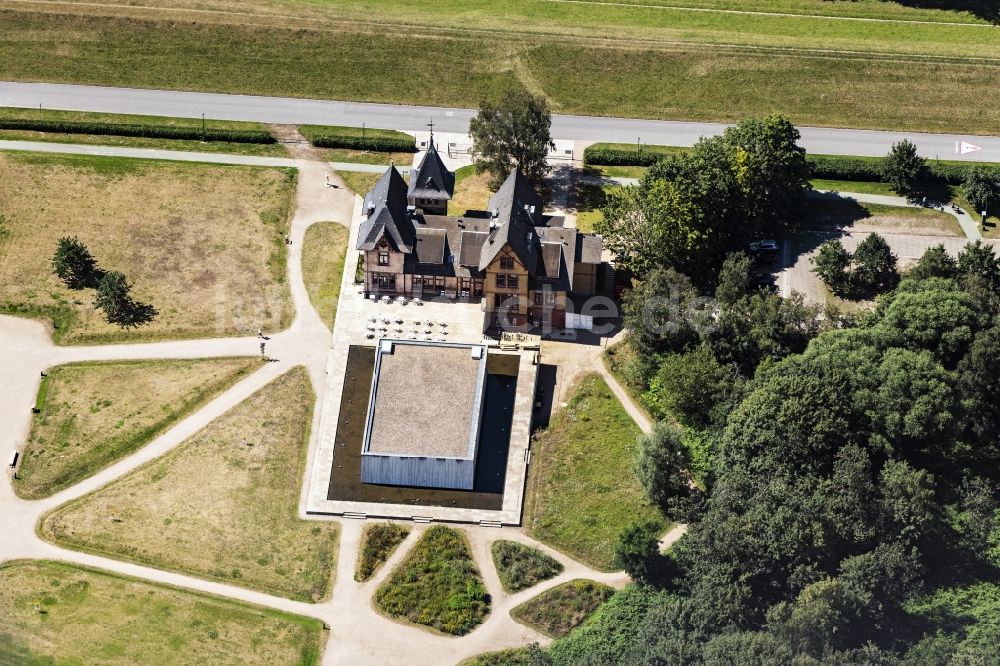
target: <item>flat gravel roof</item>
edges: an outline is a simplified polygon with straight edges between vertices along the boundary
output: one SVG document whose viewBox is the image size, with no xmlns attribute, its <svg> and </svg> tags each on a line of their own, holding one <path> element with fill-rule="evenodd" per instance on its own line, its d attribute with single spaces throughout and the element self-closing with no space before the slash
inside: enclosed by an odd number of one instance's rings
<svg viewBox="0 0 1000 666">
<path fill-rule="evenodd" d="M 459 458 L 474 458 L 478 439 L 479 422 L 485 376 L 486 350 L 478 345 L 462 345 L 397 341 L 382 341 L 378 347 L 372 397 L 369 407 L 369 433 L 365 450 L 373 454 Z M 383 346 L 391 342 L 392 353 L 383 352 Z M 480 358 L 474 358 L 473 349 L 481 349 Z"/>
</svg>

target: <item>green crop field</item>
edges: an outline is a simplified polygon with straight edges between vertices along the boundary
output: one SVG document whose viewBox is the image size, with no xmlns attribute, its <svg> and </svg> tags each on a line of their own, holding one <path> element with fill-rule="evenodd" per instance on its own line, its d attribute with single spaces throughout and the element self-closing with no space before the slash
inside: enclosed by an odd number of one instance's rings
<svg viewBox="0 0 1000 666">
<path fill-rule="evenodd" d="M 136 7 L 119 0 L 101 4 L 68 2 L 42 8 L 10 0 L 0 0 L 0 75 L 3 79 L 56 81 L 471 107 L 507 87 L 520 86 L 545 95 L 558 112 L 729 121 L 750 114 L 784 111 L 800 124 L 994 132 L 998 117 L 993 107 L 973 102 L 1000 82 L 1000 32 L 989 23 L 1000 18 L 1000 9 L 986 0 L 964 0 L 961 10 L 919 9 L 906 2 L 871 0 L 680 0 L 667 3 L 656 0 L 513 0 L 504 3 L 464 0 L 413 3 L 402 0 L 255 0 L 249 4 L 226 0 L 149 0 Z"/>
</svg>

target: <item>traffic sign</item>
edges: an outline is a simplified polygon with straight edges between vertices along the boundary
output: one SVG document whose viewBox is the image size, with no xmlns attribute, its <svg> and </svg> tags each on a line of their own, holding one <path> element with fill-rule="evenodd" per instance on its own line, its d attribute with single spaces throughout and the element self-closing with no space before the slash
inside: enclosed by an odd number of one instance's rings
<svg viewBox="0 0 1000 666">
<path fill-rule="evenodd" d="M 957 141 L 955 145 L 955 151 L 957 154 L 964 155 L 974 152 L 982 150 L 982 147 L 970 143 L 963 140 L 964 141 Z"/>
</svg>

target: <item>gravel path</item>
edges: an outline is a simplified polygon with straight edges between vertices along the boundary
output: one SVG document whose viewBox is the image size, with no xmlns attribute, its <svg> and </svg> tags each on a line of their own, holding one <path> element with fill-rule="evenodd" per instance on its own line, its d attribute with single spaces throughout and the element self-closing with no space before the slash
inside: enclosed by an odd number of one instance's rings
<svg viewBox="0 0 1000 666">
<path fill-rule="evenodd" d="M 193 153 L 198 161 L 296 167 L 299 172 L 296 208 L 290 231 L 288 273 L 296 314 L 292 326 L 269 339 L 267 353 L 275 361 L 250 375 L 132 455 L 51 498 L 35 501 L 20 500 L 12 490 L 10 469 L 0 481 L 0 561 L 21 558 L 43 558 L 87 565 L 146 579 L 215 594 L 322 619 L 331 627 L 330 641 L 324 653 L 323 664 L 428 664 L 456 663 L 475 654 L 549 639 L 510 619 L 509 610 L 533 595 L 572 578 L 588 578 L 620 587 L 628 581 L 624 573 L 599 573 L 527 537 L 522 530 L 512 528 L 464 527 L 493 600 L 493 611 L 483 624 L 463 638 L 446 637 L 387 619 L 376 612 L 370 603 L 374 591 L 426 528 L 418 525 L 386 565 L 371 581 L 358 584 L 352 578 L 364 522 L 343 519 L 336 581 L 330 599 L 318 604 L 302 603 L 230 585 L 65 549 L 41 540 L 34 531 L 38 520 L 47 510 L 99 488 L 173 448 L 292 366 L 306 366 L 317 395 L 325 395 L 327 357 L 332 335 L 311 306 L 302 278 L 301 251 L 305 230 L 315 222 L 332 219 L 345 223 L 350 219 L 355 200 L 337 176 L 330 177 L 339 188 L 325 187 L 327 167 L 307 145 L 290 144 L 291 158 L 276 164 L 273 159 Z M 6 416 L 0 432 L 0 451 L 6 453 L 22 445 L 31 425 L 31 411 L 42 371 L 54 365 L 81 360 L 237 356 L 257 354 L 258 341 L 251 330 L 246 337 L 87 347 L 63 347 L 54 345 L 42 323 L 0 315 L 0 413 Z M 489 543 L 498 538 L 517 540 L 543 549 L 564 564 L 564 574 L 520 594 L 508 595 L 501 588 L 489 554 Z M 30 143 L 26 151 L 55 147 L 68 152 L 136 157 L 135 149 L 98 147 L 105 152 L 95 153 L 90 145 L 67 151 L 67 144 Z M 316 409 L 310 452 L 315 444 L 320 409 Z M 303 519 L 321 519 L 300 513 Z"/>
</svg>

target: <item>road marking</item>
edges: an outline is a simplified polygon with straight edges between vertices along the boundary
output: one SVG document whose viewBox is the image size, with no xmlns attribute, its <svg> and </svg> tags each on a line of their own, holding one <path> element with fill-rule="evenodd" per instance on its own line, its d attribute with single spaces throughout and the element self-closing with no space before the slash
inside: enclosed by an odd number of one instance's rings
<svg viewBox="0 0 1000 666">
<path fill-rule="evenodd" d="M 956 142 L 956 153 L 963 155 L 982 150 L 983 148 L 974 144 L 969 143 L 965 141 Z"/>
</svg>

